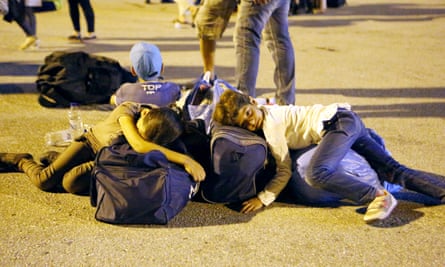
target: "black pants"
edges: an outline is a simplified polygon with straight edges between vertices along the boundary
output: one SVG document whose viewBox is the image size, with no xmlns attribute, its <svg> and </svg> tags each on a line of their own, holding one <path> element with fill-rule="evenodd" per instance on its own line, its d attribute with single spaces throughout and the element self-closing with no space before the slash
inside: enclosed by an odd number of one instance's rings
<svg viewBox="0 0 445 267">
<path fill-rule="evenodd" d="M 69 11 L 73 26 L 74 30 L 78 32 L 80 32 L 80 19 L 79 8 L 78 6 L 80 5 L 83 11 L 87 24 L 87 28 L 88 32 L 94 32 L 95 30 L 95 17 L 93 9 L 90 3 L 90 0 L 69 0 Z"/>
</svg>

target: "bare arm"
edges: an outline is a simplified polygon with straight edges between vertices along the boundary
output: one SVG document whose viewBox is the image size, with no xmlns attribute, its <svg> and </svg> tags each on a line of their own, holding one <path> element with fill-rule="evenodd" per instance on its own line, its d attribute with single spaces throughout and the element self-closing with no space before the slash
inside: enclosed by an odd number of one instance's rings
<svg viewBox="0 0 445 267">
<path fill-rule="evenodd" d="M 184 166 L 185 170 L 191 175 L 196 182 L 204 181 L 206 175 L 204 169 L 200 164 L 190 157 L 184 154 L 173 151 L 164 147 L 148 141 L 141 137 L 137 129 L 133 119 L 129 116 L 123 116 L 119 118 L 119 123 L 121 126 L 124 135 L 130 145 L 136 152 L 141 153 L 146 153 L 155 150 L 159 150 L 166 156 L 168 160 L 174 163 Z"/>
</svg>

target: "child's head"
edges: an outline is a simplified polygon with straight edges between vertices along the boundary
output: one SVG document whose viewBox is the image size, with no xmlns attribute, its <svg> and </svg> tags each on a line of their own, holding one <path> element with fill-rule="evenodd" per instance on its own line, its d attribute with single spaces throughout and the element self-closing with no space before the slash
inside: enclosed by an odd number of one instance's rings
<svg viewBox="0 0 445 267">
<path fill-rule="evenodd" d="M 148 141 L 155 143 L 159 145 L 166 145 L 171 143 L 181 136 L 184 130 L 182 121 L 180 115 L 176 111 L 171 108 L 167 107 L 162 107 L 158 108 L 146 108 L 142 109 L 140 117 L 137 122 L 137 126 L 138 130 L 142 137 Z"/>
<path fill-rule="evenodd" d="M 159 48 L 155 45 L 144 42 L 139 42 L 132 47 L 130 51 L 130 58 L 132 66 L 132 69 L 139 78 L 146 81 L 156 79 L 161 75 L 163 67 L 163 62 L 161 54 Z"/>
<path fill-rule="evenodd" d="M 262 125 L 263 117 L 263 113 L 253 102 L 251 98 L 247 95 L 230 90 L 227 90 L 222 93 L 218 102 L 215 106 L 212 118 L 215 122 L 220 123 L 224 125 L 241 127 L 247 129 L 251 131 L 255 131 L 259 129 Z"/>
</svg>

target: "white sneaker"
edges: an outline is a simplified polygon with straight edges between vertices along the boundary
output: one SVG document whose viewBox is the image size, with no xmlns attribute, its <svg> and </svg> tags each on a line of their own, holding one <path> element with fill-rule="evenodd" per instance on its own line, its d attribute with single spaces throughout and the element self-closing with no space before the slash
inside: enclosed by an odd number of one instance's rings
<svg viewBox="0 0 445 267">
<path fill-rule="evenodd" d="M 388 191 L 384 190 L 384 195 L 382 196 L 378 196 L 372 201 L 368 207 L 364 217 L 365 222 L 370 222 L 376 220 L 382 220 L 388 217 L 397 205 L 397 201 Z"/>
</svg>

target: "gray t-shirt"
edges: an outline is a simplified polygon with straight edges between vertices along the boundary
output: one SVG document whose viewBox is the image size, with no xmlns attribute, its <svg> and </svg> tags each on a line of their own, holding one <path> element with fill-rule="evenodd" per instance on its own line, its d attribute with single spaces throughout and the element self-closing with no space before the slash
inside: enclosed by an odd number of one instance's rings
<svg viewBox="0 0 445 267">
<path fill-rule="evenodd" d="M 110 145 L 114 139 L 124 134 L 123 133 L 121 126 L 119 123 L 119 118 L 123 116 L 130 116 L 136 121 L 139 115 L 142 108 L 147 106 L 139 103 L 131 102 L 125 102 L 115 108 L 106 119 L 98 123 L 90 129 L 86 136 L 94 151 L 98 151 L 102 147 Z"/>
</svg>

